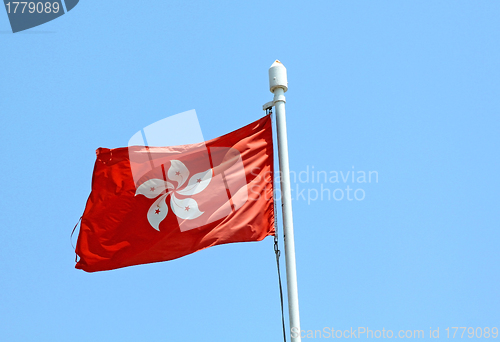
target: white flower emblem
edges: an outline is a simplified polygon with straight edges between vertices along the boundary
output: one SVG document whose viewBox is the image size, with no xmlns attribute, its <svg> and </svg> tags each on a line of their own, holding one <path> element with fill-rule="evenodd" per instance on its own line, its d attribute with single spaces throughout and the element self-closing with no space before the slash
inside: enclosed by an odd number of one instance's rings
<svg viewBox="0 0 500 342">
<path fill-rule="evenodd" d="M 167 178 L 172 181 L 177 182 L 177 187 L 165 180 L 161 179 L 151 179 L 146 181 L 137 188 L 135 195 L 143 195 L 151 199 L 155 198 L 161 195 L 153 204 L 148 211 L 147 216 L 149 222 L 153 228 L 159 231 L 159 224 L 164 220 L 168 213 L 168 206 L 166 202 L 166 198 L 170 193 L 170 206 L 175 215 L 179 218 L 189 220 L 196 219 L 204 213 L 199 210 L 197 201 L 192 198 L 178 199 L 175 194 L 186 196 L 198 194 L 208 186 L 212 178 L 212 169 L 193 175 L 189 180 L 186 186 L 181 189 L 189 176 L 189 171 L 185 165 L 180 161 L 176 160 L 172 160 L 170 169 L 168 171 Z"/>
</svg>

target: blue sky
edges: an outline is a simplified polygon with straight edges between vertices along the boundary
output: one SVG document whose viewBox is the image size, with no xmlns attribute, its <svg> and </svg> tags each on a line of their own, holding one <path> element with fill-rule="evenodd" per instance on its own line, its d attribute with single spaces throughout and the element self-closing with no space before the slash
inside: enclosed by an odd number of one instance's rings
<svg viewBox="0 0 500 342">
<path fill-rule="evenodd" d="M 173 261 L 90 274 L 74 269 L 74 256 L 69 237 L 88 200 L 96 147 L 125 147 L 130 137 L 141 128 L 169 116 L 195 108 L 206 140 L 225 134 L 263 116 L 261 105 L 273 99 L 268 87 L 267 69 L 278 58 L 288 69 L 287 113 L 291 170 L 297 173 L 308 170 L 332 172 L 377 171 L 379 182 L 297 182 L 291 185 L 312 195 L 321 189 L 363 189 L 364 200 L 308 200 L 296 195 L 293 202 L 301 324 L 303 330 L 358 328 L 405 330 L 423 329 L 427 341 L 429 328 L 440 328 L 440 339 L 446 339 L 446 327 L 500 327 L 499 171 L 500 87 L 500 3 L 495 1 L 395 1 L 239 2 L 165 1 L 150 4 L 82 1 L 71 12 L 51 22 L 22 33 L 11 34 L 6 12 L 0 14 L 0 122 L 2 129 L 1 174 L 3 180 L 0 221 L 0 341 L 280 341 L 281 337 L 279 296 L 272 241 L 217 246 Z"/>
</svg>

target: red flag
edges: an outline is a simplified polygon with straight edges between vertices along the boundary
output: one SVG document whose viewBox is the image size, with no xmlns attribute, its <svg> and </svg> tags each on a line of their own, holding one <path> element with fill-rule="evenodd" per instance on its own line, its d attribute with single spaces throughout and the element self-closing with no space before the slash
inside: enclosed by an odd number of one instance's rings
<svg viewBox="0 0 500 342">
<path fill-rule="evenodd" d="M 113 149 L 99 148 L 93 174 L 92 189 L 82 219 L 76 250 L 79 257 L 76 268 L 89 272 L 108 270 L 134 265 L 170 260 L 216 245 L 236 242 L 259 241 L 270 235 L 274 235 L 273 160 L 272 128 L 270 115 L 224 136 L 199 144 L 165 147 L 151 147 L 137 146 Z"/>
</svg>

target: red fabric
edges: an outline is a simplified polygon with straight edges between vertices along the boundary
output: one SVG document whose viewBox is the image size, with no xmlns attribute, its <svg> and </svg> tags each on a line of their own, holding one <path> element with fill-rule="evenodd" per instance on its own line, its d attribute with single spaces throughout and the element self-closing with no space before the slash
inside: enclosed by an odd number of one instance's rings
<svg viewBox="0 0 500 342">
<path fill-rule="evenodd" d="M 216 245 L 236 242 L 259 241 L 270 235 L 274 235 L 273 168 L 273 150 L 271 118 L 267 116 L 233 132 L 202 144 L 167 147 L 132 147 L 130 154 L 144 156 L 142 160 L 129 156 L 129 148 L 106 149 L 99 147 L 93 175 L 92 188 L 82 219 L 76 249 L 79 259 L 75 268 L 90 272 L 109 270 L 134 265 L 171 260 Z M 187 181 L 181 186 L 168 175 L 174 175 L 175 162 L 171 160 L 181 161 L 193 180 L 204 171 L 213 178 L 204 190 L 192 196 L 184 196 Z M 166 181 L 178 189 L 178 193 L 163 193 L 164 199 L 155 209 L 158 198 L 149 198 L 139 192 L 147 191 L 138 186 L 151 179 Z M 201 216 L 194 219 L 180 219 L 177 214 L 182 215 L 194 209 L 192 203 L 180 201 L 189 197 L 198 203 Z M 232 172 L 225 161 L 239 154 L 234 160 L 240 160 L 242 173 Z M 168 209 L 168 213 L 155 229 L 149 218 L 155 220 Z M 242 184 L 236 196 L 233 184 Z M 220 218 L 223 207 L 230 213 Z M 217 153 L 217 151 L 234 151 L 238 153 Z M 185 209 L 174 205 L 182 202 Z M 136 170 L 141 170 L 139 180 Z M 226 188 L 221 188 L 221 184 L 226 184 Z"/>
</svg>

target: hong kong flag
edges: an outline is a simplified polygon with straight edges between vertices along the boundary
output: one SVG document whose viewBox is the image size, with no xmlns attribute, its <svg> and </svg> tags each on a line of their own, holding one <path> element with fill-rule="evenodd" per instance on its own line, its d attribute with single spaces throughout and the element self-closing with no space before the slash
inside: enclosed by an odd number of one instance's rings
<svg viewBox="0 0 500 342">
<path fill-rule="evenodd" d="M 88 272 L 108 270 L 134 265 L 171 260 L 216 245 L 236 242 L 259 241 L 270 235 L 274 235 L 273 164 L 273 151 L 271 118 L 267 116 L 231 133 L 204 143 L 169 147 L 134 146 L 114 149 L 99 148 L 93 174 L 92 189 L 82 219 L 76 249 L 79 259 L 75 267 Z"/>
</svg>

